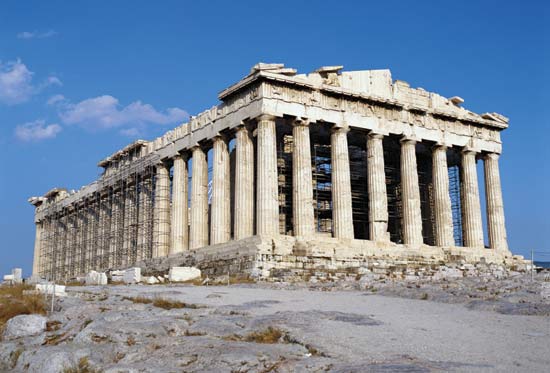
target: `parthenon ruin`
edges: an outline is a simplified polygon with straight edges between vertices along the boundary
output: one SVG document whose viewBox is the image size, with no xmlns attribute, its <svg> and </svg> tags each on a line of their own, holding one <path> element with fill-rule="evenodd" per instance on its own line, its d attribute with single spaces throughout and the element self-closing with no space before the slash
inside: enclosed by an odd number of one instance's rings
<svg viewBox="0 0 550 373">
<path fill-rule="evenodd" d="M 389 70 L 342 71 L 342 66 L 322 67 L 306 75 L 284 65 L 259 63 L 252 68 L 251 73 L 219 94 L 220 103 L 153 141 L 138 140 L 99 162 L 104 171 L 99 179 L 75 192 L 57 188 L 29 200 L 35 207 L 36 237 L 34 251 L 33 275 L 54 279 L 67 279 L 95 270 L 124 268 L 167 257 L 193 257 L 196 264 L 237 257 L 245 251 L 256 258 L 255 270 L 268 271 L 274 268 L 303 268 L 321 265 L 347 266 L 367 258 L 387 256 L 405 260 L 441 260 L 457 255 L 467 260 L 503 262 L 512 257 L 507 242 L 498 159 L 502 149 L 500 132 L 508 127 L 508 118 L 496 113 L 476 114 L 462 107 L 464 100 L 458 96 L 446 98 L 399 80 L 393 81 Z M 483 161 L 488 240 L 485 244 L 476 161 Z"/>
</svg>

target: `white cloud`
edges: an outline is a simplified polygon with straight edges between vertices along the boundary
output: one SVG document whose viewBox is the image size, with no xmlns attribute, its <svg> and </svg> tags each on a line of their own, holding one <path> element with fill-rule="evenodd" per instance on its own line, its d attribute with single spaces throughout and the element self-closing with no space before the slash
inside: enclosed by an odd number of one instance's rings
<svg viewBox="0 0 550 373">
<path fill-rule="evenodd" d="M 37 141 L 53 138 L 55 138 L 62 129 L 60 125 L 56 124 L 52 124 L 46 125 L 45 120 L 36 120 L 36 121 L 27 123 L 20 125 L 16 126 L 14 133 L 16 138 L 22 141 L 28 142 Z"/>
<path fill-rule="evenodd" d="M 135 127 L 130 127 L 132 128 L 122 129 L 119 131 L 120 133 L 121 134 L 128 137 L 135 137 L 133 138 L 140 136 L 142 133 L 143 132 L 139 129 Z"/>
<path fill-rule="evenodd" d="M 47 105 L 53 106 L 67 101 L 65 97 L 64 96 L 60 94 L 56 94 L 56 95 L 50 97 L 47 101 Z"/>
<path fill-rule="evenodd" d="M 188 118 L 188 113 L 182 109 L 176 108 L 169 108 L 164 112 L 157 111 L 154 107 L 149 104 L 145 104 L 140 101 L 136 101 L 124 107 L 120 105 L 118 99 L 109 95 L 104 95 L 98 97 L 87 99 L 75 104 L 60 105 L 61 109 L 59 115 L 64 124 L 76 124 L 91 129 L 103 129 L 123 127 L 129 125 L 133 127 L 146 124 L 159 124 L 161 125 L 178 123 Z"/>
<path fill-rule="evenodd" d="M 27 101 L 34 95 L 38 93 L 45 88 L 52 85 L 63 85 L 57 77 L 51 76 L 39 85 L 35 86 L 32 81 L 34 73 L 29 70 L 26 65 L 19 60 L 6 62 L 5 64 L 0 61 L 0 103 L 11 105 L 22 103 Z"/>
<path fill-rule="evenodd" d="M 38 39 L 48 38 L 54 36 L 58 34 L 55 30 L 49 30 L 45 32 L 41 32 L 35 31 L 31 32 L 27 31 L 21 32 L 17 34 L 17 38 L 22 39 L 27 39 L 25 40 L 37 38 Z"/>
</svg>

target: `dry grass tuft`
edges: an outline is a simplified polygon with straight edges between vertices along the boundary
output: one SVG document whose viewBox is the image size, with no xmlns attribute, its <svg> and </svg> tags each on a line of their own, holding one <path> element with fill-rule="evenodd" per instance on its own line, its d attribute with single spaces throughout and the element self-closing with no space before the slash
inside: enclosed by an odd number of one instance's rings
<svg viewBox="0 0 550 373">
<path fill-rule="evenodd" d="M 64 333 L 60 334 L 56 334 L 47 336 L 42 344 L 43 345 L 50 345 L 55 346 L 68 339 L 68 337 L 67 333 Z"/>
<path fill-rule="evenodd" d="M 186 304 L 182 302 L 178 301 L 174 301 L 162 298 L 157 298 L 153 300 L 153 306 L 165 309 L 167 310 L 172 309 L 177 309 L 186 308 Z"/>
<path fill-rule="evenodd" d="M 47 313 L 47 306 L 42 295 L 36 294 L 23 294 L 23 290 L 32 290 L 32 286 L 28 285 L 18 285 L 10 286 L 2 285 L 0 288 L 0 335 L 7 321 L 13 317 L 20 315 L 39 314 L 43 315 Z"/>
<path fill-rule="evenodd" d="M 188 308 L 195 309 L 202 308 L 202 306 L 194 304 L 181 302 L 175 300 L 171 300 L 159 297 L 154 298 L 150 298 L 138 296 L 139 297 L 123 297 L 122 300 L 128 300 L 134 303 L 143 304 L 151 304 L 156 307 L 168 310 L 171 309 L 177 309 Z"/>
<path fill-rule="evenodd" d="M 62 324 L 60 321 L 56 320 L 51 320 L 53 321 L 48 321 L 46 324 L 46 331 L 49 332 L 56 331 L 60 329 Z"/>
<path fill-rule="evenodd" d="M 203 336 L 207 334 L 204 332 L 194 332 L 187 330 L 186 330 L 184 334 L 184 336 Z"/>
<path fill-rule="evenodd" d="M 23 352 L 24 351 L 22 348 L 18 348 L 10 353 L 10 359 L 11 367 L 13 370 L 16 366 L 20 356 Z"/>
<path fill-rule="evenodd" d="M 69 368 L 65 368 L 62 373 L 100 373 L 100 370 L 94 368 L 90 366 L 89 362 L 87 357 L 84 357 L 79 360 L 78 364 L 74 367 Z"/>
<path fill-rule="evenodd" d="M 271 344 L 280 343 L 281 339 L 285 334 L 281 329 L 270 326 L 263 330 L 252 332 L 247 335 L 243 336 L 237 335 L 236 334 L 225 337 L 222 339 L 229 341 L 243 341 L 257 343 L 267 344 Z"/>
<path fill-rule="evenodd" d="M 136 344 L 136 341 L 134 337 L 132 336 L 128 336 L 126 342 L 128 346 L 132 346 Z"/>
<path fill-rule="evenodd" d="M 153 303 L 153 299 L 145 297 L 139 296 L 137 297 L 125 297 L 121 298 L 124 300 L 128 300 L 134 303 L 141 304 L 149 304 Z"/>
</svg>

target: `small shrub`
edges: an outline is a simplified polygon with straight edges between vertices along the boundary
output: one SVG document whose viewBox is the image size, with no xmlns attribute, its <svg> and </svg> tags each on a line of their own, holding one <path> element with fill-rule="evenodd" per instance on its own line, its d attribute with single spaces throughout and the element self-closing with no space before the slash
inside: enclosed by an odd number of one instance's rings
<svg viewBox="0 0 550 373">
<path fill-rule="evenodd" d="M 162 298 L 157 298 L 153 300 L 153 306 L 168 310 L 171 309 L 177 309 L 186 308 L 186 304 L 182 302 L 169 300 Z"/>
<path fill-rule="evenodd" d="M 125 297 L 121 298 L 124 300 L 128 300 L 134 303 L 141 304 L 149 304 L 153 303 L 153 300 L 150 298 L 139 296 L 137 297 Z"/>
<path fill-rule="evenodd" d="M 94 368 L 90 366 L 89 362 L 87 357 L 82 357 L 79 361 L 77 365 L 73 367 L 65 368 L 62 373 L 100 373 L 100 370 Z"/>
<path fill-rule="evenodd" d="M 46 331 L 49 332 L 56 331 L 60 329 L 62 324 L 60 321 L 56 320 L 51 320 L 53 321 L 48 321 L 46 324 Z"/>
<path fill-rule="evenodd" d="M 253 332 L 245 336 L 244 340 L 248 342 L 260 343 L 267 344 L 271 344 L 278 343 L 284 333 L 279 329 L 271 326 L 261 331 Z"/>
<path fill-rule="evenodd" d="M 419 298 L 422 300 L 428 300 L 429 296 L 427 293 L 422 293 L 421 297 Z"/>
<path fill-rule="evenodd" d="M 136 344 L 136 341 L 134 337 L 132 336 L 128 336 L 127 340 L 126 342 L 128 346 L 132 346 Z"/>
</svg>

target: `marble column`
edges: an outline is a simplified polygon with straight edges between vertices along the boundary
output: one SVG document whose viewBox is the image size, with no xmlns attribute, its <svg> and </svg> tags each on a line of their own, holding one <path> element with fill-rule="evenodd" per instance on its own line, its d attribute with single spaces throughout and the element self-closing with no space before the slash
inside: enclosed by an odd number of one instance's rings
<svg viewBox="0 0 550 373">
<path fill-rule="evenodd" d="M 173 167 L 172 202 L 172 210 L 171 233 L 172 235 L 169 255 L 180 253 L 188 249 L 188 179 L 187 160 L 185 156 L 178 154 L 173 159 L 174 162 Z"/>
<path fill-rule="evenodd" d="M 235 175 L 235 195 L 234 228 L 234 237 L 236 241 L 253 235 L 254 221 L 254 147 L 250 132 L 244 125 L 237 128 L 236 137 L 236 152 Z"/>
<path fill-rule="evenodd" d="M 170 179 L 169 168 L 165 163 L 161 163 L 156 166 L 155 204 L 154 205 L 154 226 L 153 257 L 163 257 L 168 255 L 170 244 Z"/>
<path fill-rule="evenodd" d="M 262 115 L 258 118 L 257 133 L 257 159 L 258 163 L 257 168 L 257 202 L 256 206 L 257 210 L 256 219 L 257 219 L 256 228 L 258 235 L 267 236 L 279 235 L 279 215 L 278 192 L 276 136 L 276 117 L 269 115 Z"/>
<path fill-rule="evenodd" d="M 224 243 L 230 240 L 231 236 L 231 223 L 230 188 L 230 160 L 228 148 L 228 141 L 224 136 L 218 135 L 213 140 L 213 159 L 212 190 L 211 213 L 210 236 L 210 245 Z"/>
<path fill-rule="evenodd" d="M 383 145 L 383 134 L 369 133 L 367 140 L 367 175 L 369 207 L 369 238 L 373 241 L 390 241 L 390 236 L 388 230 L 388 218 L 389 220 L 385 171 Z"/>
<path fill-rule="evenodd" d="M 135 189 L 135 185 L 129 182 L 126 186 L 124 200 L 124 230 L 123 253 L 120 265 L 123 267 L 127 267 L 133 264 L 132 252 L 134 243 L 134 238 L 133 234 L 135 225 L 136 212 Z"/>
<path fill-rule="evenodd" d="M 476 152 L 469 149 L 464 149 L 462 153 L 462 195 L 463 231 L 464 247 L 484 248 L 484 242 L 480 201 L 476 163 Z"/>
<path fill-rule="evenodd" d="M 152 235 L 152 217 L 154 214 L 154 207 L 152 204 L 152 179 L 151 175 L 142 175 L 140 178 L 139 205 L 138 236 L 138 250 L 137 261 L 150 258 L 152 255 L 151 249 Z"/>
<path fill-rule="evenodd" d="M 118 236 L 118 225 L 119 221 L 118 217 L 120 212 L 120 203 L 118 200 L 117 193 L 121 193 L 120 191 L 116 191 L 113 189 L 111 193 L 110 204 L 111 204 L 110 225 L 110 234 L 108 243 L 107 260 L 107 268 L 114 268 L 115 266 Z"/>
<path fill-rule="evenodd" d="M 347 134 L 350 129 L 346 126 L 342 127 L 336 126 L 332 128 L 331 137 L 331 160 L 332 172 L 331 176 L 332 188 L 333 222 L 333 236 L 336 238 L 349 239 L 354 239 L 352 202 L 351 191 L 350 167 Z"/>
<path fill-rule="evenodd" d="M 34 250 L 33 261 L 32 272 L 32 276 L 39 276 L 40 272 L 41 265 L 40 264 L 42 252 L 41 254 L 41 245 L 42 227 L 42 222 L 35 222 L 35 235 Z"/>
<path fill-rule="evenodd" d="M 433 148 L 432 155 L 433 160 L 432 167 L 434 206 L 435 226 L 435 245 L 445 247 L 454 246 L 453 223 L 451 205 L 451 200 L 449 190 L 449 180 L 447 160 L 447 147 L 442 145 L 437 145 Z"/>
<path fill-rule="evenodd" d="M 293 219 L 294 235 L 300 237 L 306 237 L 311 236 L 314 232 L 313 186 L 312 178 L 311 151 L 310 146 L 309 123 L 307 120 L 296 119 L 293 124 Z"/>
<path fill-rule="evenodd" d="M 208 246 L 208 165 L 205 151 L 199 146 L 192 147 L 192 170 L 191 193 L 191 200 L 189 246 L 191 250 L 203 247 Z"/>
<path fill-rule="evenodd" d="M 484 158 L 485 184 L 486 196 L 487 216 L 489 243 L 490 248 L 502 251 L 508 251 L 507 236 L 506 231 L 502 192 L 499 165 L 499 154 L 493 153 L 489 153 Z"/>
<path fill-rule="evenodd" d="M 403 209 L 402 213 L 403 227 L 403 238 L 404 244 L 413 245 L 421 245 L 423 242 L 422 229 L 421 208 L 419 184 L 417 167 L 416 152 L 416 145 L 417 141 L 411 138 L 405 137 L 401 140 L 401 181 Z"/>
</svg>

